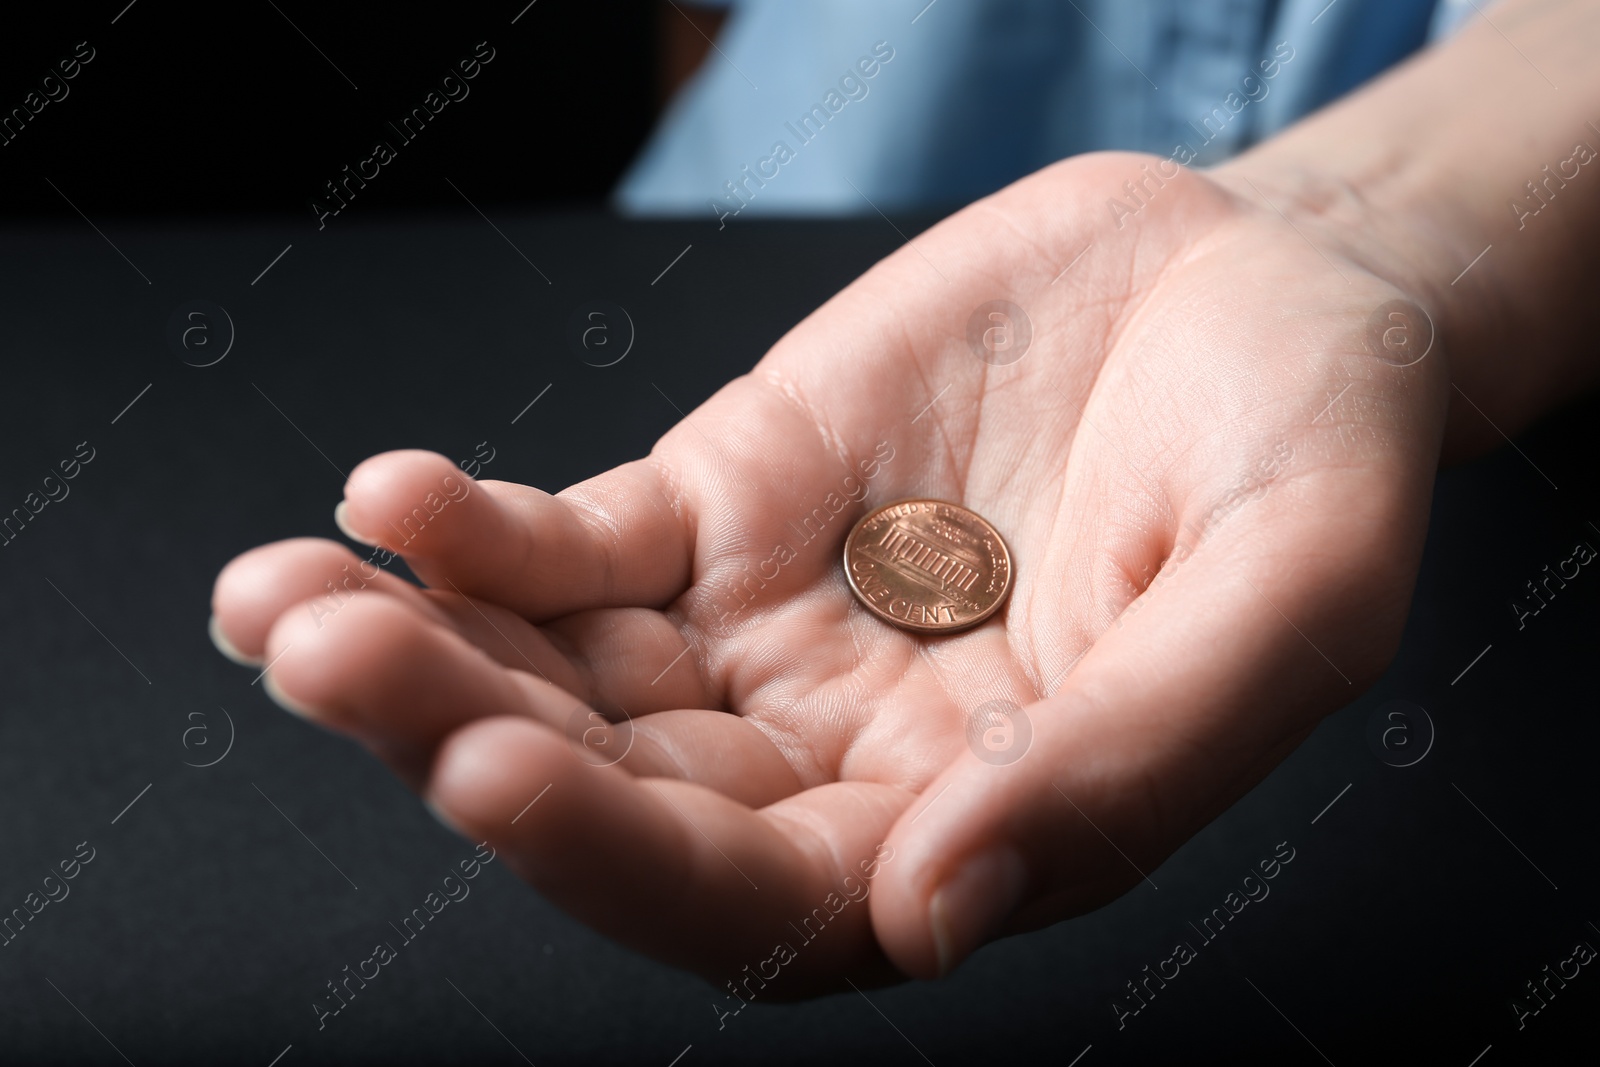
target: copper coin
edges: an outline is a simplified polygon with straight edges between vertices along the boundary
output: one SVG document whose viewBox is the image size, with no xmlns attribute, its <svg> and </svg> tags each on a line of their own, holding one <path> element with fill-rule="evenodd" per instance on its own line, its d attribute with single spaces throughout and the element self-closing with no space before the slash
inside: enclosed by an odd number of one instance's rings
<svg viewBox="0 0 1600 1067">
<path fill-rule="evenodd" d="M 887 504 L 865 515 L 853 528 L 844 545 L 844 566 L 851 590 L 864 607 L 882 620 L 902 629 L 927 634 L 951 633 L 977 625 L 1000 609 L 1011 589 L 1011 554 L 999 532 L 982 517 L 962 506 L 938 500 L 910 499 Z"/>
</svg>

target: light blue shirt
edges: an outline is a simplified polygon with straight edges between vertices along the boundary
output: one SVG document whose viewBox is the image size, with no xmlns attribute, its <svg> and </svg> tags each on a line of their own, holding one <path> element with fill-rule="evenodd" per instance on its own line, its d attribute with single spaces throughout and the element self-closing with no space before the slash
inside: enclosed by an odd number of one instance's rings
<svg viewBox="0 0 1600 1067">
<path fill-rule="evenodd" d="M 751 214 L 849 214 L 953 207 L 969 202 L 1060 158 L 1099 148 L 1147 151 L 1203 166 L 1226 158 L 1359 85 L 1477 14 L 1469 0 L 977 0 L 729 0 L 729 18 L 701 68 L 676 97 L 613 195 L 617 208 L 630 215 L 705 215 L 723 220 Z"/>
</svg>

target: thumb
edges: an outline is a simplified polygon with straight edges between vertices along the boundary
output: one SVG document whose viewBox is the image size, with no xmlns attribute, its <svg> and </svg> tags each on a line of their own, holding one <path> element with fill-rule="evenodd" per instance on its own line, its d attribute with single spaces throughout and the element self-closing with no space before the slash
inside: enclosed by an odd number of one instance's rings
<svg viewBox="0 0 1600 1067">
<path fill-rule="evenodd" d="M 968 748 L 907 808 L 888 837 L 897 861 L 883 869 L 871 901 L 874 927 L 882 948 L 898 967 L 917 978 L 943 975 L 991 937 L 1031 929 L 1097 907 L 1137 884 L 1158 888 L 1151 876 L 1163 859 L 1261 779 L 1309 733 L 1321 716 L 1347 702 L 1378 675 L 1398 642 L 1422 538 L 1418 521 L 1375 522 L 1370 497 L 1362 507 L 1341 498 L 1314 516 L 1285 514 L 1260 520 L 1230 543 L 1210 543 L 1175 565 L 1082 656 L 1053 694 L 1024 708 L 995 701 L 969 711 Z M 1333 553 L 1307 553 L 1305 546 L 1332 544 Z"/>
</svg>

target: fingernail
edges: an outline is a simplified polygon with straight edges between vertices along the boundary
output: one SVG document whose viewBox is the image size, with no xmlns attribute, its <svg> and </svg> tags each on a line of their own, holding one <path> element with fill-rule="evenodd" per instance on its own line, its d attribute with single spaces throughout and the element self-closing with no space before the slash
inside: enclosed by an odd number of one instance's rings
<svg viewBox="0 0 1600 1067">
<path fill-rule="evenodd" d="M 310 708 L 296 701 L 285 693 L 271 674 L 267 673 L 262 678 L 263 688 L 271 699 L 285 710 L 309 721 L 316 722 L 316 716 Z"/>
<path fill-rule="evenodd" d="M 1009 845 L 999 845 L 971 856 L 934 893 L 930 902 L 930 920 L 940 976 L 944 976 L 988 939 L 1019 904 L 1027 882 L 1027 868 L 1018 853 Z"/>
<path fill-rule="evenodd" d="M 340 501 L 336 506 L 333 513 L 334 520 L 337 526 L 345 536 L 359 543 L 372 547 L 376 547 L 376 542 L 370 538 L 353 530 L 348 521 L 348 508 L 346 502 Z"/>
<path fill-rule="evenodd" d="M 216 616 L 212 615 L 208 622 L 208 633 L 212 642 L 219 652 L 231 661 L 243 666 L 256 667 L 260 666 L 262 661 L 247 656 L 231 643 L 221 629 Z"/>
<path fill-rule="evenodd" d="M 430 797 L 423 797 L 422 802 L 424 807 L 441 825 L 451 832 L 460 836 L 466 836 L 459 826 L 452 822 L 443 811 Z"/>
</svg>

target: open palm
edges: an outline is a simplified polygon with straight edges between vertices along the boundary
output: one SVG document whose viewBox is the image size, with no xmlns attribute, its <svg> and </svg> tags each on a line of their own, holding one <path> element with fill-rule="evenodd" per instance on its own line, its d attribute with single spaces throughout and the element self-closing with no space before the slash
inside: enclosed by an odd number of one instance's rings
<svg viewBox="0 0 1600 1067">
<path fill-rule="evenodd" d="M 1399 637 L 1421 546 L 1446 404 L 1443 358 L 1375 353 L 1368 319 L 1401 290 L 1287 225 L 1244 181 L 1182 173 L 1119 225 L 1106 205 L 1152 158 L 1104 153 L 1058 164 L 958 213 L 878 265 L 786 335 L 749 375 L 731 383 L 665 435 L 650 455 L 556 495 L 503 482 L 469 483 L 446 458 L 416 451 L 378 455 L 351 474 L 340 521 L 354 537 L 401 553 L 428 588 L 363 569 L 345 546 L 310 538 L 265 546 L 234 560 L 218 579 L 214 605 L 221 645 L 250 662 L 277 661 L 266 678 L 280 703 L 366 743 L 473 840 L 485 840 L 550 900 L 595 928 L 652 955 L 761 996 L 799 996 L 837 983 L 941 974 L 989 937 L 1078 914 L 1123 892 L 1254 783 L 1386 663 Z M 1013 550 L 1014 595 L 982 626 L 954 636 L 921 637 L 885 625 L 851 597 L 839 558 L 845 533 L 868 508 L 906 496 L 958 501 L 994 523 Z M 1023 309 L 1032 342 L 1014 363 L 986 362 L 968 341 L 968 320 L 991 300 Z"/>
</svg>

